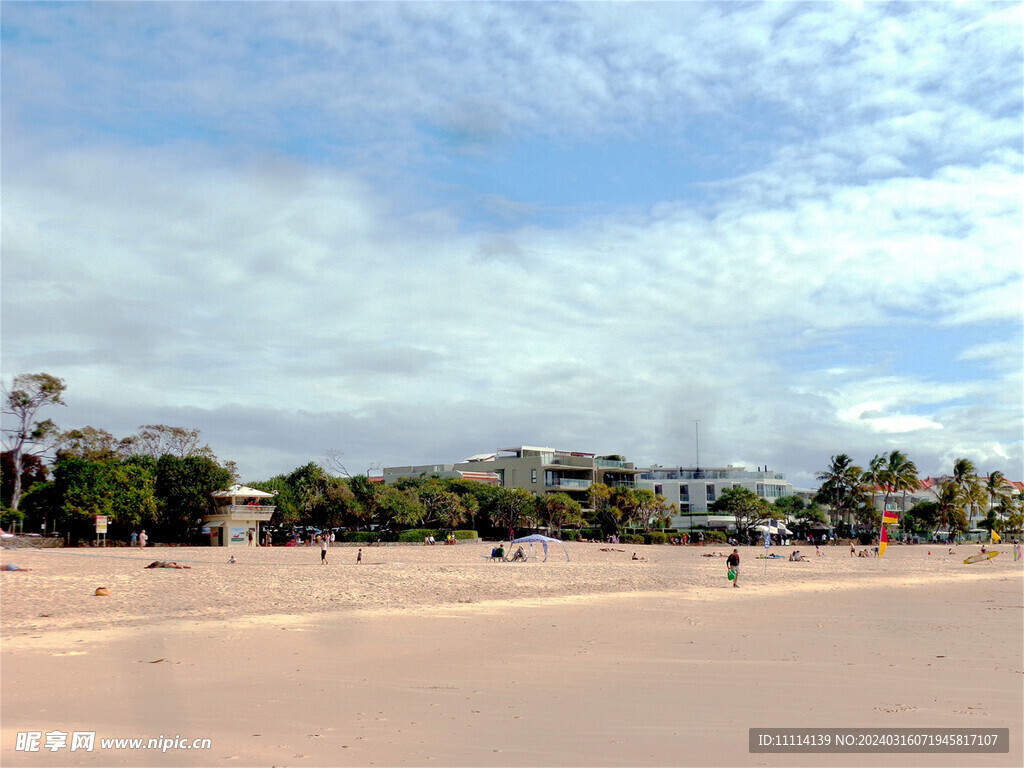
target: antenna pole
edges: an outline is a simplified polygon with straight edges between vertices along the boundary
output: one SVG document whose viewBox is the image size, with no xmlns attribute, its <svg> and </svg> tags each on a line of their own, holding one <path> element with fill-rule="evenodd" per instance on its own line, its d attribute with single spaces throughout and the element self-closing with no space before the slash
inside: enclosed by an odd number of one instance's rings
<svg viewBox="0 0 1024 768">
<path fill-rule="evenodd" d="M 694 420 L 695 428 L 696 457 L 696 464 L 695 469 L 699 470 L 699 426 L 700 420 Z"/>
</svg>

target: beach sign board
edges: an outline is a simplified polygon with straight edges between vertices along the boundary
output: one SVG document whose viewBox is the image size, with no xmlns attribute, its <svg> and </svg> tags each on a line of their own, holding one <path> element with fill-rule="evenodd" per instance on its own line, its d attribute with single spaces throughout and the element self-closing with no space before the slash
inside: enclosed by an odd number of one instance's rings
<svg viewBox="0 0 1024 768">
<path fill-rule="evenodd" d="M 95 515 L 95 523 L 96 531 L 97 535 L 107 533 L 107 525 L 108 519 L 106 515 Z"/>
</svg>

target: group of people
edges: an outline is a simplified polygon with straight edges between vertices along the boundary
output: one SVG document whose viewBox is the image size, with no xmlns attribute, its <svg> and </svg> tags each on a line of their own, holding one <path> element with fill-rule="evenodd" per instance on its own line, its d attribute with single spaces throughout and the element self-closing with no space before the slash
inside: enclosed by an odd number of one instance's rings
<svg viewBox="0 0 1024 768">
<path fill-rule="evenodd" d="M 132 547 L 145 547 L 148 541 L 148 537 L 144 528 L 141 533 L 131 532 L 130 541 Z"/>
<path fill-rule="evenodd" d="M 333 533 L 329 536 L 325 534 L 320 540 L 321 556 L 321 565 L 327 564 L 328 546 L 334 539 Z M 356 563 L 361 565 L 362 559 L 362 551 L 360 547 L 357 552 Z"/>
<path fill-rule="evenodd" d="M 522 546 L 519 546 L 510 558 L 505 559 L 505 550 L 503 545 L 500 544 L 492 549 L 490 556 L 492 560 L 501 560 L 511 562 L 526 561 L 526 555 Z"/>
<path fill-rule="evenodd" d="M 454 532 L 446 534 L 444 545 L 453 545 L 457 544 L 457 540 Z M 424 546 L 432 546 L 436 544 L 435 536 L 431 535 L 424 536 Z"/>
</svg>

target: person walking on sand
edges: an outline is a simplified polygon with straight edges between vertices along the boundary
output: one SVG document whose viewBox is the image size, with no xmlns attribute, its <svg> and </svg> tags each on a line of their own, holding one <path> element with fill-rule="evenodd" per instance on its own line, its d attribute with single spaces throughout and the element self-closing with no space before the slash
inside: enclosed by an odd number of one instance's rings
<svg viewBox="0 0 1024 768">
<path fill-rule="evenodd" d="M 327 564 L 327 555 L 328 543 L 326 538 L 322 538 L 320 543 L 321 549 L 321 564 Z"/>
<path fill-rule="evenodd" d="M 139 547 L 143 548 L 146 546 L 148 539 L 145 529 L 143 529 L 139 535 L 138 539 Z"/>
<path fill-rule="evenodd" d="M 733 588 L 738 587 L 738 583 L 740 559 L 737 549 L 734 549 L 732 553 L 728 556 L 726 564 L 728 569 L 734 571 Z"/>
<path fill-rule="evenodd" d="M 134 530 L 131 534 L 130 541 L 131 546 L 133 547 L 137 546 L 138 538 L 138 534 Z"/>
<path fill-rule="evenodd" d="M 359 549 L 358 549 L 356 562 L 357 564 L 361 564 L 362 556 L 361 548 Z"/>
</svg>

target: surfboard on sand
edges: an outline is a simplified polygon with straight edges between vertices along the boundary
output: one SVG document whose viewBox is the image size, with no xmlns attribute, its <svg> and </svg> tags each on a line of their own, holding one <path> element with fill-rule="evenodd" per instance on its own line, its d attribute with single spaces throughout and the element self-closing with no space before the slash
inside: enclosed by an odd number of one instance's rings
<svg viewBox="0 0 1024 768">
<path fill-rule="evenodd" d="M 970 564 L 992 559 L 1001 553 L 997 551 L 990 551 L 992 552 L 980 553 L 969 557 L 964 560 L 964 564 Z"/>
</svg>

